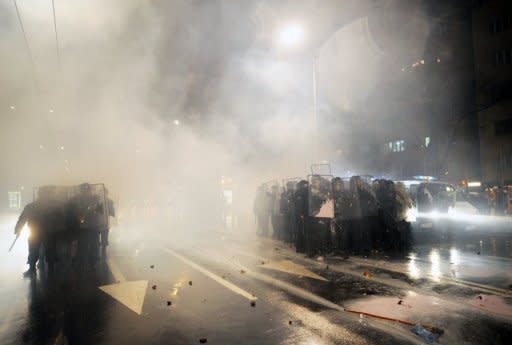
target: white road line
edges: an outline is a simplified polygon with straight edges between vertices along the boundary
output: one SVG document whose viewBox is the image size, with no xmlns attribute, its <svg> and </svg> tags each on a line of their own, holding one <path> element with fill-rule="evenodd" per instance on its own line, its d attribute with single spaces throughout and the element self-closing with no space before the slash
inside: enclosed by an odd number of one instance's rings
<svg viewBox="0 0 512 345">
<path fill-rule="evenodd" d="M 109 269 L 113 276 L 115 281 L 120 283 L 125 282 L 126 282 L 126 279 L 118 267 L 113 260 L 109 259 L 108 258 L 107 263 Z"/>
<path fill-rule="evenodd" d="M 257 297 L 237 286 L 228 281 L 221 277 L 215 274 L 203 267 L 197 264 L 183 256 L 179 254 L 173 250 L 167 248 L 163 248 L 164 251 L 174 256 L 190 266 L 194 268 L 210 278 L 220 284 L 234 292 L 242 296 L 251 301 L 257 300 Z"/>
</svg>

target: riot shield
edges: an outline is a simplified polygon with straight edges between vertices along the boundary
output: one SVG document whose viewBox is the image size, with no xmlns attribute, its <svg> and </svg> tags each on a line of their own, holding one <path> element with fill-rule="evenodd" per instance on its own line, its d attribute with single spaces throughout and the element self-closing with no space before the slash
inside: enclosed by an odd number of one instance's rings
<svg viewBox="0 0 512 345">
<path fill-rule="evenodd" d="M 310 167 L 312 176 L 313 175 L 320 175 L 331 176 L 332 174 L 330 163 L 319 163 L 317 164 L 312 164 Z"/>
<path fill-rule="evenodd" d="M 319 218 L 334 218 L 334 203 L 332 189 L 332 183 L 333 175 L 309 175 L 308 178 L 309 183 L 308 190 L 308 198 L 309 216 Z"/>
<path fill-rule="evenodd" d="M 79 224 L 80 229 L 95 230 L 108 228 L 108 215 L 109 209 L 107 202 L 105 188 L 104 184 L 83 184 L 81 185 L 72 187 L 70 190 L 70 204 L 73 210 L 73 214 Z"/>
<path fill-rule="evenodd" d="M 272 186 L 276 185 L 279 186 L 279 181 L 276 179 L 272 179 L 274 180 L 270 180 L 263 183 L 261 185 L 263 188 L 265 192 L 271 192 L 271 190 Z"/>
</svg>

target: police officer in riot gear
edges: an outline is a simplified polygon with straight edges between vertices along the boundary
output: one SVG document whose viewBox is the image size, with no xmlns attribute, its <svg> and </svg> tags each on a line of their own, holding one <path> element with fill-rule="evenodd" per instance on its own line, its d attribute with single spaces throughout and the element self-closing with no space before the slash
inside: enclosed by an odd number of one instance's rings
<svg viewBox="0 0 512 345">
<path fill-rule="evenodd" d="M 308 182 L 305 180 L 301 180 L 297 185 L 294 195 L 295 220 L 296 224 L 295 231 L 295 241 L 296 251 L 303 254 L 306 250 L 305 239 L 305 235 L 308 230 L 309 225 L 308 218 L 308 214 L 309 210 L 308 205 Z"/>
<path fill-rule="evenodd" d="M 19 217 L 15 227 L 14 234 L 18 237 L 26 223 L 30 230 L 30 235 L 28 239 L 28 257 L 27 262 L 30 268 L 23 274 L 27 276 L 36 273 L 36 264 L 40 256 L 40 249 L 43 242 L 43 219 L 44 215 L 43 210 L 43 206 L 40 202 L 36 201 L 26 205 Z"/>
<path fill-rule="evenodd" d="M 324 214 L 325 210 L 324 208 L 331 199 L 332 188 L 330 181 L 319 175 L 313 175 L 311 181 L 309 201 L 310 213 L 309 215 L 310 225 L 307 229 L 306 234 L 306 254 L 311 257 L 317 254 L 324 253 L 328 251 L 330 244 L 330 228 L 332 215 Z"/>
<path fill-rule="evenodd" d="M 349 195 L 350 202 L 346 210 L 348 228 L 349 246 L 355 254 L 359 254 L 362 248 L 362 228 L 361 224 L 362 220 L 361 206 L 360 201 L 358 184 L 359 186 L 360 176 L 354 176 L 350 178 Z"/>
<path fill-rule="evenodd" d="M 108 218 L 108 220 L 104 227 L 100 230 L 100 235 L 102 250 L 105 250 L 109 243 L 110 218 Z M 108 189 L 105 189 L 105 196 L 106 202 L 107 216 L 115 218 L 116 216 L 115 211 L 114 204 L 113 200 L 109 198 L 108 193 Z"/>
<path fill-rule="evenodd" d="M 93 268 L 99 257 L 99 234 L 100 228 L 98 227 L 101 222 L 99 219 L 104 216 L 105 209 L 99 197 L 93 193 L 90 185 L 86 183 L 79 185 L 79 194 L 70 200 L 68 213 L 70 222 L 69 226 L 78 234 L 78 255 L 79 261 L 82 266 L 88 264 L 90 268 Z"/>
<path fill-rule="evenodd" d="M 359 198 L 361 213 L 361 241 L 362 246 L 361 248 L 363 252 L 368 253 L 374 248 L 373 241 L 375 231 L 377 231 L 378 207 L 376 198 L 369 184 L 358 178 L 357 183 Z"/>
<path fill-rule="evenodd" d="M 257 190 L 253 209 L 256 219 L 257 225 L 257 231 L 258 235 L 263 236 L 267 236 L 269 230 L 270 210 L 271 212 L 270 203 L 270 199 L 268 194 L 265 190 L 264 186 L 260 186 Z"/>
<path fill-rule="evenodd" d="M 411 243 L 411 228 L 410 224 L 407 220 L 407 210 L 412 207 L 412 201 L 406 189 L 404 184 L 401 182 L 397 182 L 395 185 L 396 209 L 396 222 L 397 238 L 398 250 L 402 251 L 406 250 L 410 247 Z"/>
<path fill-rule="evenodd" d="M 283 231 L 282 227 L 283 221 L 281 213 L 281 204 L 280 199 L 281 197 L 279 191 L 279 186 L 274 184 L 271 188 L 270 199 L 270 206 L 271 210 L 270 214 L 273 231 L 273 238 L 278 239 L 283 239 Z"/>
<path fill-rule="evenodd" d="M 53 271 L 54 264 L 56 257 L 56 249 L 55 228 L 60 216 L 58 206 L 56 203 L 54 192 L 50 186 L 45 186 L 38 189 L 38 196 L 37 200 L 31 203 L 27 204 L 19 217 L 15 227 L 15 235 L 19 236 L 25 224 L 28 224 L 30 231 L 30 235 L 28 239 L 28 251 L 29 251 L 27 263 L 30 265 L 25 275 L 30 275 L 36 272 L 36 263 L 41 260 L 40 254 L 42 246 L 44 245 L 44 254 L 50 272 Z"/>
<path fill-rule="evenodd" d="M 283 194 L 281 205 L 282 205 L 282 211 L 284 218 L 283 230 L 284 240 L 289 243 L 294 243 L 297 231 L 296 229 L 297 225 L 296 218 L 296 214 L 294 198 L 295 188 L 295 183 L 289 180 L 286 184 L 286 188 Z"/>
<path fill-rule="evenodd" d="M 380 206 L 380 222 L 383 228 L 382 235 L 382 249 L 387 250 L 393 249 L 396 245 L 396 213 L 397 215 L 396 206 L 396 193 L 393 181 L 387 180 L 381 180 L 379 183 L 379 191 L 377 194 L 378 201 Z"/>
<path fill-rule="evenodd" d="M 349 191 L 345 189 L 345 185 L 342 179 L 338 177 L 335 177 L 332 182 L 333 187 L 334 209 L 334 215 L 335 217 L 333 221 L 335 233 L 335 242 L 334 246 L 336 251 L 345 251 L 349 250 L 348 241 L 348 233 L 350 229 L 350 226 L 347 213 L 351 202 Z"/>
</svg>

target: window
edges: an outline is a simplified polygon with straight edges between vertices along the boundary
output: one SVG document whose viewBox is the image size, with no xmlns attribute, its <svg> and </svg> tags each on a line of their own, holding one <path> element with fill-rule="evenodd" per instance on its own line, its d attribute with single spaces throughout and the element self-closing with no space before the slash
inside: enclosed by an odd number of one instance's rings
<svg viewBox="0 0 512 345">
<path fill-rule="evenodd" d="M 394 140 L 396 141 L 392 141 L 385 144 L 385 151 L 388 152 L 403 152 L 405 149 L 405 141 L 403 140 Z"/>
<path fill-rule="evenodd" d="M 508 119 L 502 120 L 495 122 L 495 135 L 498 136 L 504 136 L 511 135 L 512 133 L 512 118 Z"/>
<path fill-rule="evenodd" d="M 8 192 L 8 196 L 9 208 L 12 209 L 19 209 L 21 206 L 21 193 L 19 192 Z"/>
<path fill-rule="evenodd" d="M 509 14 L 498 18 L 493 19 L 489 24 L 489 30 L 492 36 L 493 35 L 500 33 L 509 29 L 512 27 L 512 15 Z"/>
<path fill-rule="evenodd" d="M 493 61 L 494 59 L 494 64 L 495 66 L 500 65 L 508 65 L 512 64 L 512 48 L 504 48 L 506 49 L 501 49 L 494 52 Z"/>
<path fill-rule="evenodd" d="M 427 136 L 426 138 L 425 136 L 425 140 L 424 145 L 426 148 L 429 147 L 429 146 L 431 142 L 431 141 L 430 137 Z"/>
</svg>

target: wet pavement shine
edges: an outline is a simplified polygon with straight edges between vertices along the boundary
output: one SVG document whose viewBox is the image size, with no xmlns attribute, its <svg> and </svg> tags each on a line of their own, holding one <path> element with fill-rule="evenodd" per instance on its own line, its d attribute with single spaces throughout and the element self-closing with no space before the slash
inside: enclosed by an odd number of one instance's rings
<svg viewBox="0 0 512 345">
<path fill-rule="evenodd" d="M 53 276 L 41 269 L 33 278 L 22 278 L 27 244 L 20 241 L 12 252 L 3 256 L 0 265 L 0 344 L 318 344 L 421 344 L 425 341 L 410 330 L 417 324 L 444 330 L 435 343 L 444 344 L 508 344 L 512 336 L 512 260 L 505 254 L 492 250 L 493 234 L 465 236 L 450 242 L 417 244 L 407 255 L 394 256 L 384 253 L 374 253 L 369 257 L 346 257 L 330 255 L 326 257 L 309 258 L 295 252 L 291 246 L 271 239 L 259 238 L 248 232 L 179 232 L 165 227 L 145 229 L 120 225 L 112 230 L 111 244 L 95 271 L 80 273 L 60 262 Z M 7 248 L 12 235 L 9 221 L 4 221 L 0 240 Z M 502 235 L 501 245 L 510 239 L 508 234 Z"/>
</svg>

